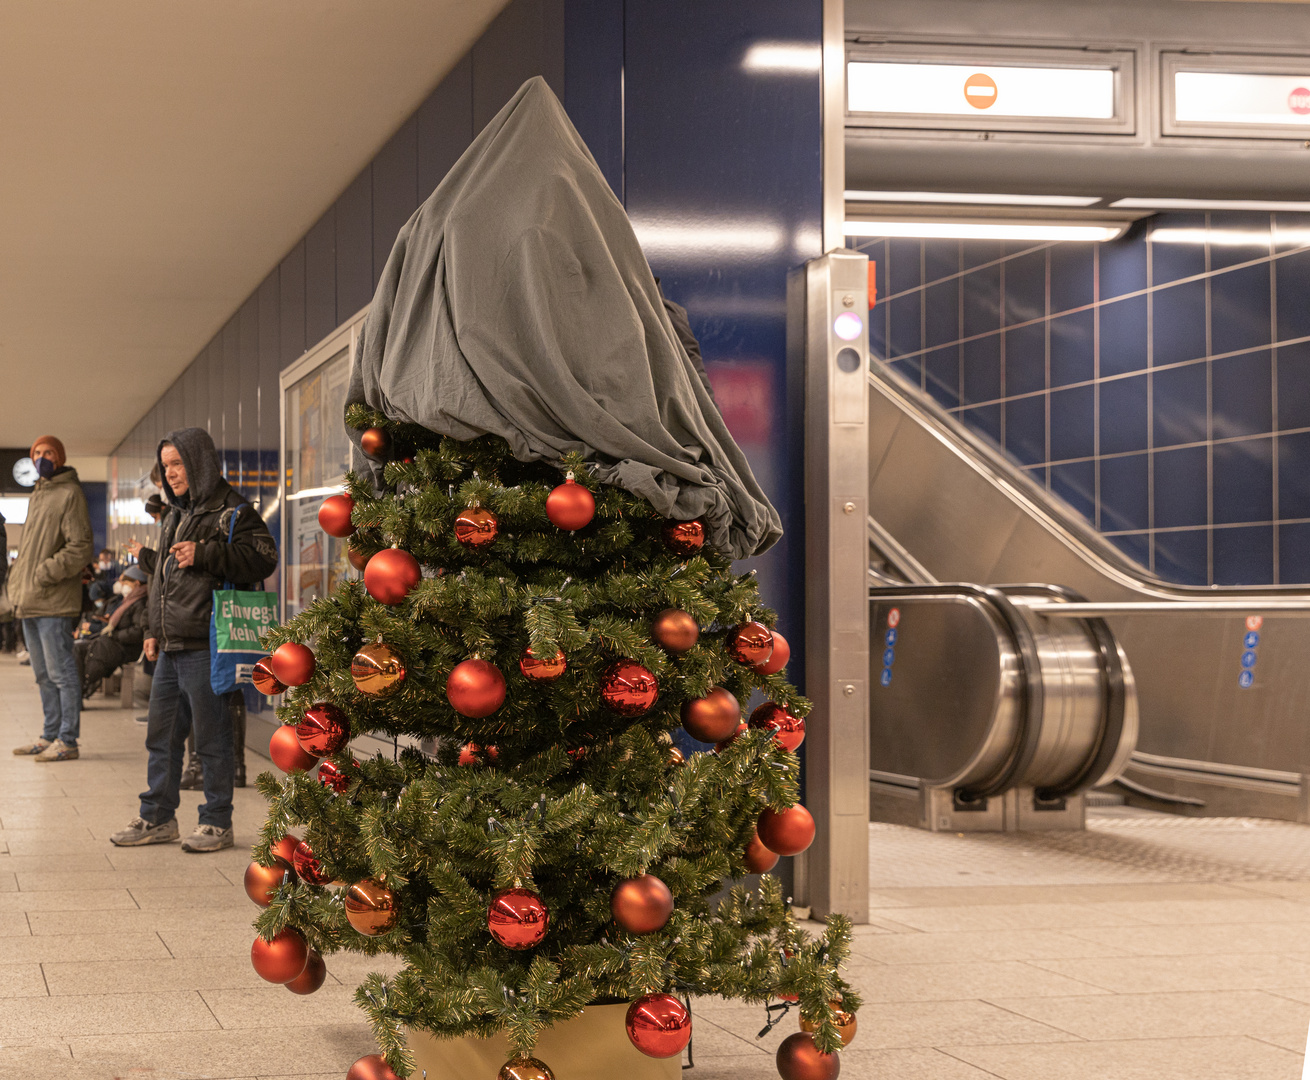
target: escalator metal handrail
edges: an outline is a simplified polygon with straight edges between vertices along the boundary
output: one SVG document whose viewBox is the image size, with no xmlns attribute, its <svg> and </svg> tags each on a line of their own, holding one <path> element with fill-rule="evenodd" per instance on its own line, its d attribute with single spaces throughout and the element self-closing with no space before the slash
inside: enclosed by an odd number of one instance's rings
<svg viewBox="0 0 1310 1080">
<path fill-rule="evenodd" d="M 1266 600 L 1254 599 L 1250 601 L 1171 601 L 1080 602 L 1030 605 L 1030 610 L 1055 617 L 1074 618 L 1098 618 L 1128 614 L 1211 615 L 1234 615 L 1269 614 L 1293 617 L 1310 617 L 1310 600 Z"/>
</svg>

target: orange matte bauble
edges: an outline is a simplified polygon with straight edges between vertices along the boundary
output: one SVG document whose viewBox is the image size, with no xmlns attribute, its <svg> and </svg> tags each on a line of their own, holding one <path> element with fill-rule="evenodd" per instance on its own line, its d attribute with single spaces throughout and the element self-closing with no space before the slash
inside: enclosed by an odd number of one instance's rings
<svg viewBox="0 0 1310 1080">
<path fill-rule="evenodd" d="M 365 454 L 371 457 L 380 458 L 386 455 L 390 447 L 390 438 L 385 430 L 375 427 L 370 427 L 361 434 L 360 442 L 361 448 Z"/>
<path fill-rule="evenodd" d="M 611 895 L 611 911 L 616 923 L 631 933 L 641 935 L 657 932 L 666 925 L 673 911 L 674 898 L 667 885 L 659 878 L 651 874 L 645 874 L 618 882 Z"/>
<path fill-rule="evenodd" d="M 660 993 L 651 993 L 638 998 L 630 1005 L 625 1017 L 625 1029 L 630 1040 L 639 1051 L 649 1057 L 666 1058 L 680 1055 L 690 1040 L 692 1032 L 691 1014 L 681 1001 L 671 995 Z"/>
<path fill-rule="evenodd" d="M 772 702 L 768 702 L 756 708 L 751 714 L 749 726 L 758 729 L 771 731 L 777 744 L 787 750 L 795 751 L 805 739 L 805 722 L 803 718 L 792 715 L 784 707 Z"/>
<path fill-rule="evenodd" d="M 253 902 L 262 907 L 268 907 L 271 903 L 277 888 L 295 878 L 290 863 L 277 858 L 272 866 L 264 866 L 252 860 L 245 872 L 243 882 L 246 893 Z"/>
<path fill-rule="evenodd" d="M 835 1080 L 840 1072 L 840 1058 L 837 1053 L 823 1054 L 815 1047 L 812 1036 L 806 1032 L 796 1032 L 785 1039 L 779 1047 L 776 1057 L 776 1065 L 782 1080 Z"/>
<path fill-rule="evenodd" d="M 399 916 L 399 910 L 394 893 L 376 880 L 366 879 L 351 886 L 346 892 L 343 903 L 347 918 L 354 929 L 367 936 L 374 936 L 389 931 L 395 926 Z"/>
<path fill-rule="evenodd" d="M 356 530 L 351 518 L 354 507 L 354 500 L 349 494 L 339 493 L 327 497 L 320 506 L 317 516 L 318 524 L 328 535 L 342 539 L 346 538 L 353 534 Z"/>
<path fill-rule="evenodd" d="M 475 506 L 464 509 L 454 521 L 454 531 L 456 538 L 461 545 L 475 550 L 483 548 L 494 542 L 499 532 L 498 518 L 493 512 L 484 508 Z"/>
<path fill-rule="evenodd" d="M 742 734 L 748 730 L 748 725 L 744 722 L 738 724 L 737 728 L 728 736 L 715 744 L 715 748 L 716 752 L 722 752 L 729 746 Z"/>
<path fill-rule="evenodd" d="M 670 608 L 662 611 L 652 620 L 652 636 L 657 643 L 671 652 L 682 653 L 691 649 L 697 642 L 700 630 L 695 618 L 682 609 Z"/>
<path fill-rule="evenodd" d="M 297 727 L 293 725 L 283 725 L 276 728 L 270 740 L 269 749 L 270 757 L 275 765 L 285 773 L 289 773 L 299 770 L 306 771 L 315 766 L 318 759 L 304 750 L 297 737 Z"/>
<path fill-rule="evenodd" d="M 285 691 L 287 687 L 276 676 L 269 663 L 271 657 L 264 657 L 255 664 L 252 673 L 252 683 L 258 691 L 266 696 L 275 696 Z"/>
<path fill-rule="evenodd" d="M 315 855 L 311 847 L 302 839 L 298 843 L 293 856 L 293 863 L 296 874 L 307 883 L 313 885 L 327 885 L 333 880 L 333 876 L 324 869 L 322 863 Z"/>
<path fill-rule="evenodd" d="M 727 642 L 727 651 L 734 660 L 745 665 L 752 666 L 766 663 L 771 657 L 773 647 L 773 633 L 761 623 L 751 621 L 736 627 L 729 636 Z"/>
<path fill-rule="evenodd" d="M 531 948 L 543 941 L 549 926 L 549 912 L 537 894 L 525 888 L 512 888 L 498 892 L 492 899 L 487 915 L 488 929 L 492 937 L 503 946 L 517 951 Z"/>
<path fill-rule="evenodd" d="M 287 686 L 299 686 L 309 681 L 313 676 L 316 666 L 314 654 L 307 646 L 294 642 L 287 642 L 276 648 L 268 659 L 268 664 L 276 678 Z"/>
<path fill-rule="evenodd" d="M 779 862 L 779 855 L 765 847 L 757 833 L 748 843 L 743 855 L 743 859 L 749 872 L 759 874 L 765 873 L 772 869 Z"/>
<path fill-rule="evenodd" d="M 807 849 L 814 839 L 816 830 L 814 819 L 806 808 L 798 804 L 780 813 L 767 809 L 762 812 L 757 822 L 757 832 L 760 839 L 769 850 L 784 856 L 793 856 Z"/>
<path fill-rule="evenodd" d="M 556 527 L 566 531 L 577 531 L 591 522 L 595 514 L 596 504 L 594 498 L 589 490 L 575 481 L 571 474 L 566 481 L 552 490 L 546 499 L 546 513 L 548 518 Z"/>
<path fill-rule="evenodd" d="M 378 1054 L 370 1054 L 355 1061 L 351 1066 L 346 1076 L 346 1080 L 400 1080 L 399 1076 L 389 1067 L 382 1056 Z"/>
<path fill-rule="evenodd" d="M 286 984 L 300 976 L 306 967 L 308 959 L 308 949 L 304 938 L 298 930 L 288 927 L 279 932 L 270 941 L 258 936 L 251 945 L 251 962 L 259 976 L 269 982 Z"/>
<path fill-rule="evenodd" d="M 347 555 L 350 565 L 357 571 L 363 572 L 371 556 L 364 552 L 359 550 L 352 546 L 347 546 Z"/>
<path fill-rule="evenodd" d="M 838 1000 L 829 1002 L 831 1018 L 841 1037 L 843 1046 L 849 1045 L 857 1033 L 857 1018 L 856 1014 L 842 1009 L 842 1002 Z M 799 1022 L 800 1029 L 804 1032 L 812 1033 L 816 1031 L 820 1022 L 807 1020 L 803 1015 Z"/>
<path fill-rule="evenodd" d="M 653 673 L 634 661 L 620 660 L 609 665 L 602 674 L 600 697 L 605 705 L 623 717 L 634 718 L 647 712 L 655 703 L 658 698 L 658 684 Z"/>
<path fill-rule="evenodd" d="M 483 718 L 492 714 L 503 704 L 506 694 L 506 683 L 503 675 L 495 665 L 478 658 L 471 658 L 456 665 L 449 675 L 446 686 L 447 697 L 452 707 L 463 716 L 474 718 Z"/>
<path fill-rule="evenodd" d="M 301 721 L 297 724 L 295 730 L 297 738 L 304 750 L 316 758 L 321 758 L 337 753 L 350 739 L 350 726 L 345 714 L 341 709 L 329 702 L 318 702 L 305 711 Z"/>
<path fill-rule="evenodd" d="M 564 674 L 567 667 L 567 661 L 564 653 L 558 649 L 552 657 L 544 658 L 536 656 L 530 646 L 524 650 L 519 662 L 520 671 L 528 679 L 539 682 L 553 682 Z"/>
<path fill-rule="evenodd" d="M 752 666 L 751 670 L 761 675 L 771 675 L 780 672 L 788 664 L 790 657 L 790 646 L 784 637 L 775 630 L 772 630 L 773 650 L 767 661 Z"/>
<path fill-rule="evenodd" d="M 290 834 L 286 834 L 279 840 L 270 845 L 270 852 L 273 857 L 281 859 L 289 866 L 293 865 L 295 850 L 299 843 L 299 838 Z"/>
<path fill-rule="evenodd" d="M 418 562 L 410 553 L 394 547 L 380 550 L 368 560 L 364 570 L 364 580 L 366 591 L 376 600 L 388 606 L 400 603 L 421 580 L 421 568 Z"/>
<path fill-rule="evenodd" d="M 726 738 L 734 732 L 741 718 L 740 705 L 737 698 L 724 688 L 716 685 L 705 697 L 684 702 L 681 712 L 682 727 L 693 737 L 704 742 L 717 742 Z"/>
<path fill-rule="evenodd" d="M 662 535 L 665 544 L 679 556 L 690 557 L 698 553 L 705 545 L 706 533 L 703 522 L 698 519 L 689 521 L 670 521 L 663 526 Z"/>
<path fill-rule="evenodd" d="M 552 1071 L 544 1062 L 530 1056 L 520 1056 L 507 1061 L 499 1070 L 497 1080 L 556 1080 Z"/>
<path fill-rule="evenodd" d="M 304 971 L 296 978 L 285 984 L 288 990 L 299 995 L 307 995 L 315 992 L 323 985 L 328 971 L 321 955 L 316 950 L 310 949 Z"/>
</svg>

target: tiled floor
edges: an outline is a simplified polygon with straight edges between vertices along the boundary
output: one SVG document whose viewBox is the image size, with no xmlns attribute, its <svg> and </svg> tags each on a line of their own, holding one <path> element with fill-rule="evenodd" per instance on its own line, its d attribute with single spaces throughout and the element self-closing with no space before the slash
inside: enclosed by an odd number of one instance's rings
<svg viewBox="0 0 1310 1080">
<path fill-rule="evenodd" d="M 962 837 L 871 825 L 873 923 L 859 928 L 848 975 L 865 994 L 857 1039 L 843 1055 L 844 1076 L 904 1080 L 1296 1080 L 1310 1019 L 1310 829 L 1279 822 L 1185 820 L 1111 810 L 1095 814 L 1085 834 Z M 0 655 L 0 1080 L 201 1080 L 342 1080 L 351 1061 L 374 1047 L 350 996 L 354 985 L 379 962 L 343 955 L 327 958 L 332 978 L 315 996 L 295 997 L 256 978 L 247 959 L 254 911 L 239 883 L 262 809 L 253 788 L 237 792 L 237 850 L 189 857 L 175 846 L 114 850 L 105 838 L 133 816 L 144 775 L 143 727 L 99 697 L 84 715 L 82 760 L 42 765 L 4 751 L 36 733 L 39 707 L 29 670 Z M 704 1000 L 696 1005 L 695 1080 L 771 1080 L 775 1046 L 796 1027 L 790 1016 L 761 1040 L 762 1009 Z M 178 820 L 189 831 L 200 795 L 187 793 Z"/>
</svg>

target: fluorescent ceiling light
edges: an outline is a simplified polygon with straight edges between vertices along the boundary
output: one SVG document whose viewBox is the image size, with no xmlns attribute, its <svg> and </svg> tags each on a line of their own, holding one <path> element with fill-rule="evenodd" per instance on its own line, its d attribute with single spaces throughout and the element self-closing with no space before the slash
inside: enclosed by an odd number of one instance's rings
<svg viewBox="0 0 1310 1080">
<path fill-rule="evenodd" d="M 885 202 L 925 204 L 965 204 L 988 205 L 1042 206 L 1085 207 L 1101 202 L 1100 196 L 1030 195 L 991 193 L 927 192 L 846 190 L 845 197 L 846 201 L 865 202 Z"/>
<path fill-rule="evenodd" d="M 1142 198 L 1133 197 L 1120 199 L 1110 204 L 1112 208 L 1224 210 L 1310 212 L 1310 202 L 1300 201 L 1226 200 L 1175 198 Z"/>
<path fill-rule="evenodd" d="M 822 66 L 822 53 L 819 45 L 806 43 L 761 42 L 751 46 L 743 56 L 742 67 L 749 71 L 781 73 L 818 73 Z"/>
<path fill-rule="evenodd" d="M 309 498 L 320 498 L 339 493 L 344 490 L 344 485 L 333 485 L 303 489 L 287 496 L 289 500 L 301 500 Z"/>
<path fill-rule="evenodd" d="M 1129 223 L 1074 224 L 1060 222 L 976 221 L 846 220 L 845 236 L 858 236 L 912 238 L 1046 241 L 1085 241 L 1102 242 L 1116 239 L 1126 231 Z"/>
<path fill-rule="evenodd" d="M 1238 228 L 1182 228 L 1164 227 L 1151 230 L 1147 237 L 1150 242 L 1217 246 L 1224 247 L 1250 247 L 1267 249 L 1271 241 L 1270 233 L 1266 230 L 1246 230 Z M 1310 243 L 1310 228 L 1277 228 L 1272 240 L 1280 246 L 1304 246 Z"/>
</svg>

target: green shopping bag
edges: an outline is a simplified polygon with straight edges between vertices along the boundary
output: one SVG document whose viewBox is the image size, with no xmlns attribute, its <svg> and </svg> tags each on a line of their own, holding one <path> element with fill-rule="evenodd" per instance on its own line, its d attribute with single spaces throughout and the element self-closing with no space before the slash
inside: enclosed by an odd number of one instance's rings
<svg viewBox="0 0 1310 1080">
<path fill-rule="evenodd" d="M 265 654 L 260 645 L 261 636 L 267 628 L 277 622 L 277 594 L 272 592 L 239 590 L 232 588 L 229 581 L 223 589 L 213 590 L 210 635 L 211 669 L 211 689 L 218 695 L 229 693 L 242 683 L 251 683 L 254 666 Z M 228 542 L 233 538 L 237 515 L 234 511 L 229 527 Z"/>
</svg>

